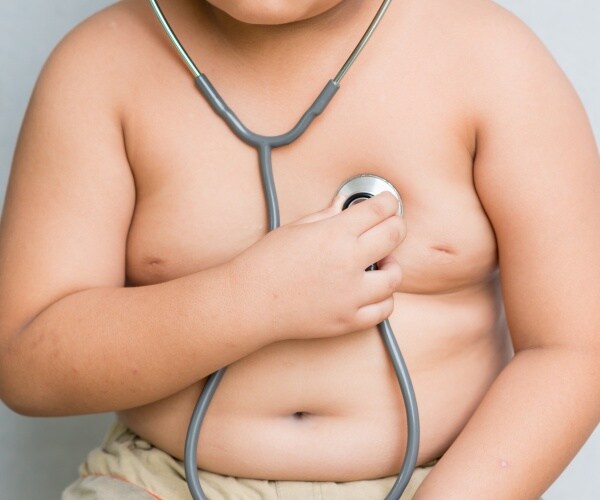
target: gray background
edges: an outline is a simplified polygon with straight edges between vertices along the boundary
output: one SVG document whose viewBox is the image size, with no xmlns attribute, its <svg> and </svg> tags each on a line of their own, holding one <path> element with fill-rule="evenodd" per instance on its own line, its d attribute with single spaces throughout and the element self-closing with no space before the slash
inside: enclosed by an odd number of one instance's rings
<svg viewBox="0 0 600 500">
<path fill-rule="evenodd" d="M 4 194 L 16 137 L 31 90 L 43 62 L 59 39 L 80 20 L 112 2 L 104 0 L 62 0 L 51 2 L 40 0 L 26 0 L 19 2 L 0 1 L 0 193 Z M 0 403 L 0 498 L 23 500 L 49 498 L 58 498 L 61 489 L 76 476 L 76 467 L 87 451 L 96 446 L 113 417 L 108 415 L 55 419 L 31 419 L 15 415 Z M 592 0 L 501 0 L 498 2 L 517 14 L 541 37 L 574 84 L 590 116 L 597 140 L 600 135 L 600 1 Z M 572 499 L 595 500 L 600 498 L 600 428 L 595 433 L 569 467 L 544 496 L 545 500 Z"/>
</svg>

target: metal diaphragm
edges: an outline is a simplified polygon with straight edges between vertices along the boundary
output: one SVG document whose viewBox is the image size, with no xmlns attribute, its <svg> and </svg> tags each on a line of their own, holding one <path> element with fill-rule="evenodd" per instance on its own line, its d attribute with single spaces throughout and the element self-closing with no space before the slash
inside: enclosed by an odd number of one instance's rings
<svg viewBox="0 0 600 500">
<path fill-rule="evenodd" d="M 390 182 L 383 178 L 372 174 L 361 174 L 347 180 L 339 189 L 337 193 L 339 209 L 341 211 L 349 207 L 386 191 L 394 195 L 399 202 L 398 215 L 403 216 L 403 204 L 399 193 Z"/>
</svg>

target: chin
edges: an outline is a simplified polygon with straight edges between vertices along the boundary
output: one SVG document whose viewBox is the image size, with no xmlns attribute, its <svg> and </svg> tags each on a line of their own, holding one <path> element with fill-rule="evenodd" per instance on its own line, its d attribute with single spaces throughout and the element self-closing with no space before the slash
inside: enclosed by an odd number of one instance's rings
<svg viewBox="0 0 600 500">
<path fill-rule="evenodd" d="M 211 5 L 220 10 L 239 22 L 257 25 L 281 25 L 303 20 L 322 14 L 344 0 L 207 0 Z"/>
</svg>

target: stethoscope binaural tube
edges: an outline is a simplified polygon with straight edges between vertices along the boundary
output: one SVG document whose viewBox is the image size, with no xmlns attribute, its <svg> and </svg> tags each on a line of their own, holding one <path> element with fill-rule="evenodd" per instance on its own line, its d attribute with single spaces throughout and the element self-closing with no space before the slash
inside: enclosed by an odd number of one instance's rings
<svg viewBox="0 0 600 500">
<path fill-rule="evenodd" d="M 205 75 L 200 72 L 181 44 L 165 17 L 156 0 L 149 0 L 155 14 L 181 58 L 195 78 L 197 87 L 214 110 L 240 139 L 256 148 L 258 153 L 262 183 L 267 207 L 269 232 L 280 226 L 279 209 L 272 169 L 272 149 L 290 144 L 303 134 L 317 116 L 323 112 L 338 90 L 341 81 L 372 35 L 390 5 L 391 0 L 384 0 L 367 30 L 352 53 L 334 78 L 328 81 L 322 91 L 296 125 L 289 132 L 276 136 L 264 136 L 250 131 L 239 119 L 228 106 Z M 406 407 L 408 440 L 403 464 L 396 481 L 385 500 L 398 500 L 409 481 L 416 464 L 420 435 L 418 414 L 415 394 L 407 369 L 388 320 L 384 320 L 378 327 L 398 379 Z M 226 366 L 208 377 L 202 393 L 193 412 L 186 438 L 184 457 L 186 477 L 193 500 L 206 500 L 198 477 L 197 456 L 197 449 L 201 425 L 206 414 L 211 400 L 226 370 Z"/>
</svg>

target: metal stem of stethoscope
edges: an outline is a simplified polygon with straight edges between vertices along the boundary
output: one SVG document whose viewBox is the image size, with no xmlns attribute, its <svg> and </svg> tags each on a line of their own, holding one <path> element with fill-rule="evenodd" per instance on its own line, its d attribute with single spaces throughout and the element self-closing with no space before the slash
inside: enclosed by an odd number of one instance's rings
<svg viewBox="0 0 600 500">
<path fill-rule="evenodd" d="M 272 169 L 272 149 L 290 144 L 304 133 L 315 118 L 322 113 L 339 88 L 339 84 L 370 38 L 390 5 L 391 0 L 384 0 L 367 30 L 352 53 L 334 79 L 330 80 L 308 110 L 288 133 L 275 136 L 264 136 L 250 131 L 227 105 L 205 75 L 201 73 L 185 50 L 170 26 L 156 0 L 149 0 L 154 12 L 183 61 L 195 78 L 196 85 L 214 110 L 240 139 L 257 149 L 259 158 L 261 176 L 267 207 L 269 232 L 280 226 L 279 209 Z M 420 435 L 417 406 L 413 387 L 405 364 L 388 320 L 377 325 L 391 359 L 405 403 L 407 419 L 407 446 L 401 471 L 386 500 L 395 500 L 399 499 L 409 480 L 416 464 Z M 192 416 L 187 434 L 184 459 L 185 463 L 186 477 L 193 498 L 202 500 L 206 498 L 199 482 L 197 470 L 197 447 L 201 425 L 211 400 L 225 372 L 226 367 L 217 371 L 208 378 Z"/>
</svg>

